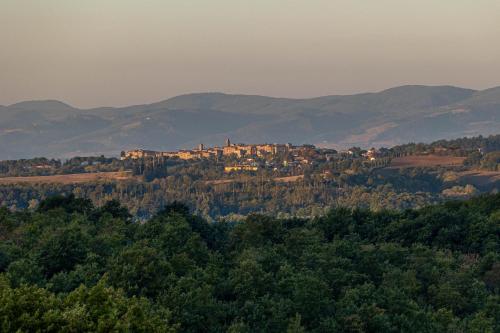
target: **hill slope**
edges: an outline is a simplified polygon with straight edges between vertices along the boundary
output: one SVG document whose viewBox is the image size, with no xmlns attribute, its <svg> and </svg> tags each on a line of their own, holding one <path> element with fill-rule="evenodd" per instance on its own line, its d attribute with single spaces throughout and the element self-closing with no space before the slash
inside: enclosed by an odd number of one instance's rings
<svg viewBox="0 0 500 333">
<path fill-rule="evenodd" d="M 219 93 L 204 93 L 178 96 L 158 103 L 120 108 L 99 108 L 86 110 L 78 109 L 57 101 L 31 101 L 0 107 L 0 159 L 9 159 L 38 156 L 50 156 L 61 157 L 90 154 L 118 154 L 121 150 L 141 147 L 164 150 L 193 147 L 201 142 L 208 144 L 221 144 L 226 136 L 237 142 L 274 142 L 311 143 L 325 146 L 344 147 L 355 145 L 366 146 L 386 146 L 413 141 L 431 141 L 436 139 L 496 133 L 500 133 L 500 87 L 479 91 L 447 86 L 402 86 L 375 93 L 340 96 L 329 96 L 307 99 L 292 99 L 245 95 L 231 95 Z"/>
</svg>

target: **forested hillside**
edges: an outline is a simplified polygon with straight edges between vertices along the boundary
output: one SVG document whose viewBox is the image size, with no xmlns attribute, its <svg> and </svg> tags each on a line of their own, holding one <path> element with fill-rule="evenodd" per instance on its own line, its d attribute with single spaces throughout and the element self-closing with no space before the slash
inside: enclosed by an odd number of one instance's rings
<svg viewBox="0 0 500 333">
<path fill-rule="evenodd" d="M 28 210 L 14 212 L 0 208 L 0 330 L 24 332 L 86 331 L 91 332 L 127 331 L 140 332 L 457 332 L 498 332 L 500 328 L 500 194 L 427 207 L 419 210 L 370 212 L 366 210 L 334 209 L 323 217 L 311 219 L 278 219 L 252 214 L 240 223 L 209 223 L 197 216 L 191 215 L 185 205 L 173 203 L 144 223 L 134 223 L 130 215 L 116 200 L 99 207 L 94 207 L 90 200 L 72 197 L 53 197 Z"/>
<path fill-rule="evenodd" d="M 64 161 L 41 158 L 22 160 L 0 161 L 0 205 L 16 211 L 33 206 L 51 195 L 62 194 L 91 199 L 95 205 L 101 205 L 112 199 L 120 201 L 137 219 L 148 219 L 156 212 L 173 201 L 186 202 L 193 212 L 209 220 L 223 218 L 237 219 L 251 213 L 261 213 L 283 217 L 307 217 L 324 215 L 331 207 L 363 208 L 378 211 L 385 209 L 401 210 L 419 207 L 452 199 L 466 199 L 482 193 L 496 193 L 500 185 L 500 135 L 486 137 L 462 138 L 448 141 L 442 140 L 427 144 L 413 143 L 378 150 L 374 161 L 367 158 L 367 151 L 354 147 L 347 152 L 328 153 L 328 158 L 320 154 L 303 157 L 312 163 L 283 166 L 287 156 L 255 159 L 258 171 L 225 172 L 225 166 L 232 165 L 239 160 L 231 156 L 219 159 L 209 158 L 186 160 L 175 158 L 160 158 L 120 159 L 101 156 L 77 157 Z"/>
</svg>

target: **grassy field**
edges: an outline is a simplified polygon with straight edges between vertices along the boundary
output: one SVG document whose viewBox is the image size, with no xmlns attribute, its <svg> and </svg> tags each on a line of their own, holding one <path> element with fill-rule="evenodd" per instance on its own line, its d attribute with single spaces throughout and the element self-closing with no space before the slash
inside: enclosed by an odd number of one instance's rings
<svg viewBox="0 0 500 333">
<path fill-rule="evenodd" d="M 425 167 L 448 166 L 458 166 L 463 165 L 463 161 L 465 160 L 465 157 L 444 156 L 434 155 L 412 155 L 410 156 L 398 157 L 391 160 L 390 168 L 396 168 L 419 167 Z"/>
<path fill-rule="evenodd" d="M 0 185 L 5 184 L 30 183 L 55 183 L 64 184 L 83 183 L 105 181 L 116 181 L 130 179 L 132 178 L 131 172 L 127 171 L 122 172 L 107 172 L 91 173 L 69 174 L 63 175 L 41 176 L 17 177 L 8 177 L 0 178 Z"/>
<path fill-rule="evenodd" d="M 496 183 L 500 181 L 500 171 L 492 171 L 476 170 L 467 171 L 459 173 L 457 173 L 463 183 L 470 184 L 481 187 L 481 186 L 485 186 Z"/>
<path fill-rule="evenodd" d="M 281 177 L 274 178 L 274 181 L 279 182 L 286 182 L 284 183 L 293 182 L 303 179 L 303 175 L 299 175 L 295 176 L 291 176 Z"/>
<path fill-rule="evenodd" d="M 276 177 L 272 179 L 276 182 L 285 183 L 294 182 L 302 179 L 304 175 L 299 175 L 295 176 L 277 177 Z M 211 180 L 205 181 L 206 186 L 207 185 L 219 185 L 228 184 L 241 181 L 242 180 L 234 179 L 220 179 L 218 180 Z"/>
</svg>

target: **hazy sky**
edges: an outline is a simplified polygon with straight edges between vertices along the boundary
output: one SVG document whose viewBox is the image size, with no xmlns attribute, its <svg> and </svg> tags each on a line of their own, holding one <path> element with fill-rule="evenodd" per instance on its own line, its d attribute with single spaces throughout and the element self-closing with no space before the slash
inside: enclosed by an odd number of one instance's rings
<svg viewBox="0 0 500 333">
<path fill-rule="evenodd" d="M 0 0 L 0 105 L 31 99 L 58 99 L 80 107 L 136 104 L 161 100 L 178 94 L 206 91 L 216 91 L 289 97 L 304 97 L 380 90 L 401 84 L 448 84 L 474 88 L 485 88 L 500 85 L 500 0 L 187 0 Z"/>
</svg>

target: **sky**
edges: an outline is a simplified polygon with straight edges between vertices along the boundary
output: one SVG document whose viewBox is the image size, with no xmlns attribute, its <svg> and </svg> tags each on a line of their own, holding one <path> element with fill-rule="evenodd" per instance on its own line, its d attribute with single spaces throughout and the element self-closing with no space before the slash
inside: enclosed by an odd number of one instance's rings
<svg viewBox="0 0 500 333">
<path fill-rule="evenodd" d="M 119 106 L 156 102 L 176 95 L 197 92 L 219 92 L 253 94 L 296 98 L 375 91 L 406 84 L 451 85 L 480 89 L 500 86 L 500 0 L 125 0 L 0 0 L 0 105 L 7 105 L 24 100 L 57 99 L 78 107 Z"/>
</svg>

